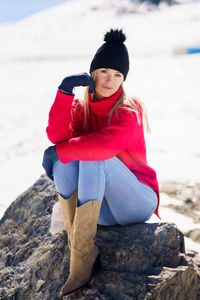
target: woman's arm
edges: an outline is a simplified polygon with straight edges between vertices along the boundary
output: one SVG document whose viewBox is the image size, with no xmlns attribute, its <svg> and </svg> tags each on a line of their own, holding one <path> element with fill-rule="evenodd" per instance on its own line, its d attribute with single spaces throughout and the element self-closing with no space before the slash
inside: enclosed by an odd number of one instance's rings
<svg viewBox="0 0 200 300">
<path fill-rule="evenodd" d="M 72 137 L 70 128 L 71 116 L 72 104 L 74 97 L 74 95 L 68 95 L 58 91 L 54 102 L 50 110 L 49 114 L 48 125 L 46 129 L 47 135 L 49 139 L 52 143 L 56 144 L 60 142 L 65 141 L 71 138 Z"/>
<path fill-rule="evenodd" d="M 59 143 L 56 146 L 56 151 L 61 162 L 66 163 L 73 160 L 93 161 L 98 160 L 103 160 L 111 158 L 115 156 L 129 145 L 131 139 L 135 139 L 139 128 L 140 131 L 142 127 L 138 125 L 137 120 L 135 113 L 131 113 L 123 109 L 121 109 L 117 118 L 113 121 L 110 126 L 104 128 L 98 132 L 94 132 L 84 136 L 80 136 L 69 140 L 65 142 Z"/>
<path fill-rule="evenodd" d="M 72 75 L 64 78 L 60 86 L 58 91 L 54 102 L 51 108 L 49 115 L 49 119 L 47 129 L 46 128 L 47 135 L 50 141 L 55 144 L 64 141 L 68 140 L 73 137 L 72 131 L 73 127 L 70 127 L 72 116 L 72 104 L 74 97 L 73 91 L 75 87 L 80 86 L 89 86 L 89 93 L 93 93 L 95 85 L 94 81 L 92 77 L 86 73 L 82 73 L 80 74 Z M 78 128 L 80 128 L 80 119 L 78 123 Z M 77 123 L 76 125 L 76 136 L 77 134 Z"/>
</svg>

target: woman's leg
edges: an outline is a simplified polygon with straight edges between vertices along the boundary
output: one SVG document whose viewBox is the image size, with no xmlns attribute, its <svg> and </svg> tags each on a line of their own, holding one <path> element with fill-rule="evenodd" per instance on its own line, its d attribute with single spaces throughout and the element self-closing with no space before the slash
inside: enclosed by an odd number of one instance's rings
<svg viewBox="0 0 200 300">
<path fill-rule="evenodd" d="M 64 164 L 58 160 L 58 161 L 54 162 L 53 167 L 53 174 L 54 182 L 56 187 L 58 199 L 60 204 L 62 215 L 62 217 L 68 237 L 68 245 L 70 249 L 71 247 L 71 238 L 72 240 L 71 234 L 75 213 L 77 205 L 77 194 L 78 180 L 79 162 L 77 161 L 73 161 L 67 164 Z"/>
<path fill-rule="evenodd" d="M 105 165 L 103 161 L 79 161 L 79 170 L 78 193 L 78 207 L 85 203 L 92 200 L 98 200 L 102 202 L 100 212 L 98 223 L 99 224 L 108 226 L 117 224 L 117 223 L 111 212 L 109 207 L 106 203 L 104 198 L 105 188 L 105 179 L 106 181 L 105 172 Z"/>
<path fill-rule="evenodd" d="M 147 221 L 151 217 L 155 210 L 157 206 L 158 201 L 156 193 L 147 185 L 139 181 L 135 175 L 117 158 L 115 157 L 105 161 L 106 182 L 105 191 L 105 195 L 112 214 L 118 223 L 122 225 L 126 225 L 132 223 L 137 223 Z"/>
<path fill-rule="evenodd" d="M 79 174 L 78 191 L 79 205 L 95 199 L 96 200 L 103 201 L 101 208 L 98 224 L 105 225 L 113 225 L 117 223 L 123 225 L 134 223 L 143 222 L 149 219 L 155 210 L 157 205 L 157 197 L 155 192 L 148 186 L 140 182 L 137 178 L 118 158 L 114 157 L 114 158 L 103 161 L 80 162 L 79 167 Z M 108 205 L 105 204 L 104 196 L 105 195 Z"/>
<path fill-rule="evenodd" d="M 70 293 L 78 288 L 83 286 L 91 279 L 92 273 L 93 265 L 99 253 L 98 247 L 95 244 L 95 237 L 97 228 L 97 224 L 100 210 L 101 203 L 98 199 L 101 195 L 104 190 L 103 180 L 105 176 L 101 173 L 99 168 L 92 168 L 90 163 L 84 163 L 85 167 L 80 168 L 81 162 L 79 162 L 79 179 L 81 173 L 82 179 L 78 185 L 80 199 L 83 201 L 76 209 L 71 232 L 71 248 L 70 269 L 70 273 L 68 278 L 61 290 L 60 295 L 66 295 Z M 97 180 L 100 179 L 100 184 L 102 181 L 102 185 L 98 188 Z M 94 181 L 92 176 L 93 174 L 96 178 Z"/>
<path fill-rule="evenodd" d="M 66 164 L 64 164 L 58 160 L 54 162 L 53 167 L 53 174 L 55 186 L 57 191 L 62 197 L 68 199 L 78 188 L 79 166 L 79 161 L 72 161 Z"/>
</svg>

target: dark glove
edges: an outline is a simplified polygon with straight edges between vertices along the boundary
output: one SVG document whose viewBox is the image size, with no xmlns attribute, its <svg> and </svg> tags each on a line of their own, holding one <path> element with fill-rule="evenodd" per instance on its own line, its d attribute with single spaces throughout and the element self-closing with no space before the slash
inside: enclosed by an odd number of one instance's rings
<svg viewBox="0 0 200 300">
<path fill-rule="evenodd" d="M 55 146 L 52 146 L 48 147 L 45 151 L 43 156 L 43 160 L 42 165 L 45 170 L 48 177 L 52 180 L 53 180 L 53 177 L 52 172 L 53 162 L 57 161 L 58 159 L 59 161 L 58 155 L 57 155 Z"/>
<path fill-rule="evenodd" d="M 89 86 L 89 93 L 93 93 L 94 92 L 95 84 L 93 78 L 86 73 L 82 73 L 80 74 L 74 75 L 64 78 L 61 84 L 58 88 L 58 89 L 67 93 L 68 94 L 72 95 L 74 87 L 79 86 Z"/>
</svg>

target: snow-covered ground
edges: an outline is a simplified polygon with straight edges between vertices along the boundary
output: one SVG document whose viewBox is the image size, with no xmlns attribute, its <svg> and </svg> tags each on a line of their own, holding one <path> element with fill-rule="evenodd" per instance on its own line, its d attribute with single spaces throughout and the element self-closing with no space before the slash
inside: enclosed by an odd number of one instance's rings
<svg viewBox="0 0 200 300">
<path fill-rule="evenodd" d="M 126 89 L 129 93 L 138 97 L 145 103 L 148 108 L 152 133 L 147 136 L 148 159 L 149 163 L 157 172 L 159 181 L 170 180 L 184 181 L 188 180 L 199 181 L 200 159 L 200 141 L 199 137 L 200 127 L 200 86 L 199 82 L 200 74 L 200 54 L 188 55 L 174 55 L 175 48 L 200 47 L 200 2 L 187 3 L 171 7 L 165 7 L 145 13 L 141 6 L 140 13 L 131 13 L 132 7 L 128 0 L 115 0 L 111 1 L 101 0 L 73 0 L 32 16 L 15 24 L 0 26 L 0 138 L 1 142 L 0 163 L 0 217 L 12 201 L 44 173 L 41 164 L 44 149 L 50 145 L 45 133 L 48 117 L 48 112 L 56 93 L 57 87 L 65 76 L 75 73 L 88 71 L 90 62 L 98 47 L 102 44 L 104 32 L 112 27 L 123 28 L 127 36 L 126 44 L 129 50 L 131 62 L 131 68 L 125 84 Z M 160 212 L 164 221 L 171 220 L 169 211 L 163 205 Z M 173 220 L 182 228 L 184 221 L 173 214 Z M 77 93 L 82 94 L 81 88 Z"/>
</svg>

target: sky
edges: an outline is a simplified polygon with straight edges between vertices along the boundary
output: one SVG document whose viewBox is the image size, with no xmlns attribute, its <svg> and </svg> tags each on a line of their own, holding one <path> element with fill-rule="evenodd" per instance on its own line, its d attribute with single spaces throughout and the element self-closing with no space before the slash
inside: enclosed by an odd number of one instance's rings
<svg viewBox="0 0 200 300">
<path fill-rule="evenodd" d="M 69 0 L 36 0 L 32 1 L 22 0 L 0 0 L 0 24 L 3 23 L 11 23 L 16 22 L 30 15 L 34 14 L 38 12 L 59 4 L 64 2 L 71 1 Z M 177 2 L 186 2 L 189 0 L 177 0 Z"/>
<path fill-rule="evenodd" d="M 20 20 L 30 15 L 38 12 L 61 3 L 68 1 L 69 0 L 36 0 L 32 1 L 22 0 L 0 0 L 0 23 L 6 23 L 15 22 Z"/>
</svg>

